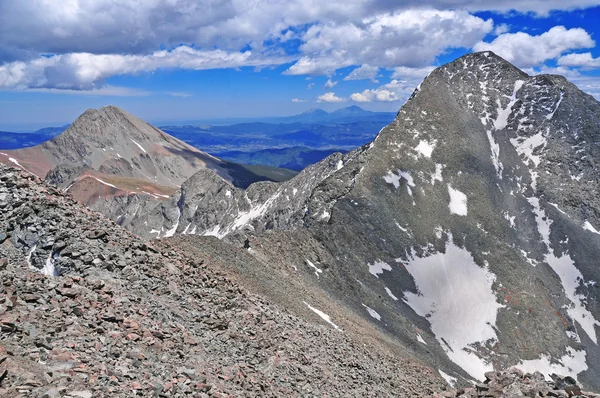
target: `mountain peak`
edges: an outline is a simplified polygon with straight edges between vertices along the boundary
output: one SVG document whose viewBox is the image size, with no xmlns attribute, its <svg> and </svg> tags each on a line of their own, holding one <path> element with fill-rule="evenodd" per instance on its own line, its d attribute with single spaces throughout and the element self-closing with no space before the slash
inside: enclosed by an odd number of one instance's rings
<svg viewBox="0 0 600 398">
<path fill-rule="evenodd" d="M 329 114 L 329 113 L 322 109 L 318 108 L 311 108 L 301 113 L 301 115 L 325 115 Z"/>
<path fill-rule="evenodd" d="M 344 108 L 339 109 L 333 112 L 332 113 L 332 114 L 337 115 L 350 116 L 365 115 L 369 115 L 373 113 L 372 111 L 369 111 L 362 108 L 356 105 L 352 105 Z"/>
</svg>

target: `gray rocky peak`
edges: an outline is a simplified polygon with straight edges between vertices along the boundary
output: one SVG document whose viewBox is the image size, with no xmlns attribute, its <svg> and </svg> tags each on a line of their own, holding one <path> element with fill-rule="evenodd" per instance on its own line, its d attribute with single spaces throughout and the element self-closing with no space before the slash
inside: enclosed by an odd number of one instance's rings
<svg viewBox="0 0 600 398">
<path fill-rule="evenodd" d="M 600 390 L 600 297 L 599 282 L 600 234 L 598 170 L 600 125 L 600 103 L 562 77 L 553 75 L 529 76 L 492 52 L 469 54 L 431 72 L 399 112 L 394 122 L 382 130 L 372 143 L 343 157 L 336 154 L 284 184 L 261 184 L 236 193 L 218 180 L 197 177 L 135 227 L 145 235 L 211 234 L 248 248 L 256 256 L 284 266 L 311 271 L 303 273 L 345 305 L 404 344 L 409 344 L 427 361 L 440 369 L 451 380 L 484 380 L 484 374 L 490 370 L 516 366 L 525 371 L 563 374 L 578 380 L 587 388 Z M 303 192 L 299 199 L 285 201 L 290 192 Z M 215 202 L 206 207 L 205 194 Z"/>
</svg>

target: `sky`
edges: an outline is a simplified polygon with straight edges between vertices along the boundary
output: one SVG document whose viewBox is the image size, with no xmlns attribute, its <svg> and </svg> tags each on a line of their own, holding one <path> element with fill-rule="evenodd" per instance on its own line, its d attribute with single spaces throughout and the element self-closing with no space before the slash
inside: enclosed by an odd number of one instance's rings
<svg viewBox="0 0 600 398">
<path fill-rule="evenodd" d="M 600 100 L 600 0 L 287 0 L 0 0 L 0 130 L 17 131 L 69 123 L 87 109 L 115 104 L 150 122 L 192 120 L 210 118 L 279 116 L 297 114 L 311 108 L 331 110 L 355 104 L 373 111 L 397 111 L 414 89 L 432 69 L 469 52 L 491 50 L 530 74 L 553 73 L 562 74 L 582 89 Z"/>
</svg>

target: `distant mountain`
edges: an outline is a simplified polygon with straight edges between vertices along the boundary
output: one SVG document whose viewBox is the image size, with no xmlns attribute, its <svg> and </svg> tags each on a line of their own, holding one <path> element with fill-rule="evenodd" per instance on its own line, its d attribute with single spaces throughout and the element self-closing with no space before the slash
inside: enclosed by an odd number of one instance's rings
<svg viewBox="0 0 600 398">
<path fill-rule="evenodd" d="M 346 153 L 348 150 L 341 150 L 331 149 L 321 150 L 304 147 L 292 147 L 288 148 L 277 148 L 246 152 L 240 151 L 235 151 L 213 152 L 212 154 L 222 159 L 249 165 L 263 165 L 300 171 L 310 165 L 318 162 L 335 152 Z"/>
<path fill-rule="evenodd" d="M 276 178 L 269 178 L 269 168 L 262 168 L 259 174 L 241 165 L 221 160 L 197 149 L 169 135 L 121 109 L 109 105 L 98 110 L 90 109 L 83 114 L 65 131 L 56 137 L 37 146 L 16 150 L 0 152 L 0 162 L 16 165 L 42 178 L 46 178 L 55 185 L 68 191 L 79 201 L 102 212 L 112 218 L 124 223 L 129 207 L 141 212 L 147 202 L 164 199 L 177 190 L 185 180 L 201 169 L 208 168 L 235 186 L 246 187 L 255 181 L 285 179 L 285 174 L 275 169 Z M 50 135 L 57 131 L 50 129 Z M 288 172 L 288 178 L 294 174 Z"/>
<path fill-rule="evenodd" d="M 33 134 L 41 134 L 48 135 L 53 137 L 58 135 L 66 130 L 71 126 L 69 125 L 63 125 L 65 126 L 54 127 L 50 127 L 42 128 L 33 132 Z"/>
<path fill-rule="evenodd" d="M 332 123 L 328 124 L 295 122 L 291 123 L 246 123 L 224 126 L 161 126 L 162 130 L 197 148 L 209 153 L 229 151 L 238 151 L 249 152 L 277 148 L 300 146 L 316 149 L 342 149 L 349 150 L 371 141 L 379 131 L 393 120 L 392 115 L 381 120 Z"/>
<path fill-rule="evenodd" d="M 265 122 L 274 123 L 319 123 L 323 124 L 338 123 L 367 122 L 383 121 L 384 120 L 388 121 L 395 117 L 395 112 L 374 112 L 363 109 L 357 106 L 351 106 L 330 112 L 320 109 L 310 109 L 300 114 L 288 117 L 266 119 Z"/>
<path fill-rule="evenodd" d="M 377 114 L 376 112 L 365 110 L 358 106 L 354 105 L 348 107 L 342 108 L 332 112 L 328 115 L 337 117 L 366 116 L 371 116 Z M 396 113 L 382 112 L 384 114 L 394 114 Z"/>
<path fill-rule="evenodd" d="M 29 133 L 0 132 L 0 150 L 8 150 L 17 149 L 35 146 L 52 139 L 67 129 L 68 125 L 64 126 L 58 127 L 48 127 Z"/>
</svg>

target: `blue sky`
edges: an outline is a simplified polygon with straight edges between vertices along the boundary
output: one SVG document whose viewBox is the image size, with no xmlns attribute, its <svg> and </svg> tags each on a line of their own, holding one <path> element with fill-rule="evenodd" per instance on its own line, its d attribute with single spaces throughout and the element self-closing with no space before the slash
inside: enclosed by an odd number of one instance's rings
<svg viewBox="0 0 600 398">
<path fill-rule="evenodd" d="M 0 0 L 0 130 L 16 131 L 69 123 L 87 108 L 115 104 L 151 122 L 227 117 L 252 117 L 290 115 L 315 107 L 331 110 L 355 104 L 370 110 L 396 111 L 430 70 L 470 51 L 492 50 L 529 73 L 560 73 L 589 93 L 600 99 L 600 0 L 474 0 L 349 0 L 324 2 L 320 0 L 147 0 L 143 1 L 85 0 Z"/>
</svg>

